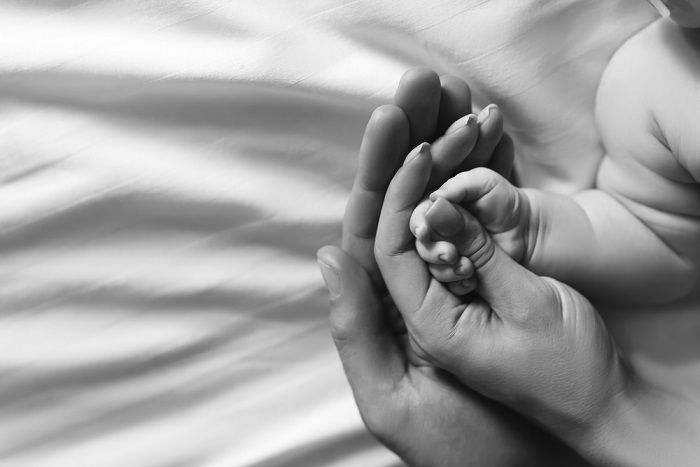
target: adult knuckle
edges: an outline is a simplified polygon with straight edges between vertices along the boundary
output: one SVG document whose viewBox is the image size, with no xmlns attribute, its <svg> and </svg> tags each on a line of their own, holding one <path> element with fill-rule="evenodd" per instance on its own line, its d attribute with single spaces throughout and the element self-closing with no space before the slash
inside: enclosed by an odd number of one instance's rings
<svg viewBox="0 0 700 467">
<path fill-rule="evenodd" d="M 375 260 L 380 268 L 380 270 L 382 266 L 385 262 L 385 259 L 388 255 L 385 251 L 383 247 L 378 243 L 380 242 L 375 242 L 374 246 L 373 247 L 373 253 Z"/>
<path fill-rule="evenodd" d="M 342 349 L 351 338 L 353 326 L 353 318 L 351 315 L 337 312 L 332 312 L 330 315 L 330 329 L 331 335 L 338 349 Z"/>
</svg>

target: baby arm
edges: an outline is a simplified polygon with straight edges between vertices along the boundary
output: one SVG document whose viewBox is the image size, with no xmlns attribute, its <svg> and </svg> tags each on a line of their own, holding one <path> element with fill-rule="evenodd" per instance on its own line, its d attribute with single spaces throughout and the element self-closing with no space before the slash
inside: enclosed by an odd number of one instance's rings
<svg viewBox="0 0 700 467">
<path fill-rule="evenodd" d="M 643 223 L 611 196 L 599 190 L 590 190 L 570 197 L 537 190 L 516 188 L 503 178 L 488 169 L 480 168 L 458 174 L 430 195 L 430 199 L 417 207 L 411 220 L 411 228 L 416 235 L 418 252 L 431 266 L 431 271 L 437 279 L 448 283 L 453 293 L 465 293 L 474 288 L 471 277 L 460 276 L 455 269 L 455 264 L 468 273 L 472 269 L 465 265 L 454 247 L 443 241 L 451 227 L 441 219 L 440 199 L 461 205 L 475 216 L 504 251 L 539 275 L 550 276 L 574 286 L 592 299 L 606 302 L 633 303 L 665 302 L 685 294 L 687 281 L 677 277 L 688 273 L 688 265 Z"/>
</svg>

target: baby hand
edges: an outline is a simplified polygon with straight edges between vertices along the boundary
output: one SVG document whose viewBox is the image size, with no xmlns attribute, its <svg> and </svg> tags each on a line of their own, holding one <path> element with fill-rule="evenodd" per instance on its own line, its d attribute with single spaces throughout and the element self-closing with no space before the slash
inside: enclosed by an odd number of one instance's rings
<svg viewBox="0 0 700 467">
<path fill-rule="evenodd" d="M 431 274 L 439 281 L 446 283 L 449 290 L 458 295 L 463 295 L 474 290 L 476 283 L 473 275 L 474 269 L 471 263 L 455 245 L 445 240 L 464 227 L 461 223 L 462 217 L 449 215 L 455 211 L 449 207 L 450 202 L 459 205 L 475 216 L 480 223 L 502 249 L 516 261 L 523 262 L 530 256 L 529 245 L 533 244 L 530 236 L 535 234 L 537 221 L 531 214 L 529 198 L 524 193 L 495 172 L 485 168 L 477 168 L 457 175 L 449 180 L 415 208 L 410 221 L 411 230 L 416 237 L 416 249 L 421 258 L 428 263 Z"/>
</svg>

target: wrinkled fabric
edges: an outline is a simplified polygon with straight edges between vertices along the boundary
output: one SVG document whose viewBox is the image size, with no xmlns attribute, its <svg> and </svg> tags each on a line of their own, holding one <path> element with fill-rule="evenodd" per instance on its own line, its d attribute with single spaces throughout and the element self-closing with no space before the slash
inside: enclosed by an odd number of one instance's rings
<svg viewBox="0 0 700 467">
<path fill-rule="evenodd" d="M 601 149 L 592 122 L 593 97 L 599 75 L 616 46 L 655 17 L 652 9 L 638 0 L 511 1 L 507 0 L 387 1 L 180 0 L 167 2 L 127 0 L 4 0 L 0 7 L 0 464 L 15 466 L 391 466 L 400 462 L 365 432 L 328 332 L 327 297 L 314 260 L 317 247 L 339 242 L 340 223 L 354 173 L 362 130 L 373 108 L 389 101 L 402 73 L 411 66 L 426 65 L 467 78 L 479 105 L 494 101 L 502 106 L 518 148 L 522 182 L 537 185 L 547 176 L 560 181 L 549 188 L 568 192 L 591 184 Z M 551 165 L 552 158 L 567 158 L 567 164 Z"/>
</svg>

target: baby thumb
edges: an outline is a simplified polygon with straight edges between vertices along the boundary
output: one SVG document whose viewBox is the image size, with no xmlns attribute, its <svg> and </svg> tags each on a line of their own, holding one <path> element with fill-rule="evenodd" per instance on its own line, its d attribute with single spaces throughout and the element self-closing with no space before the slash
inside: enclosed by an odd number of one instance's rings
<svg viewBox="0 0 700 467">
<path fill-rule="evenodd" d="M 549 289 L 545 280 L 525 268 L 515 261 L 500 248 L 473 215 L 463 208 L 439 197 L 426 214 L 426 219 L 433 232 L 447 241 L 454 243 L 460 253 L 471 261 L 476 271 L 475 276 L 477 280 L 477 292 L 499 316 L 522 316 L 537 311 L 537 304 L 547 296 Z"/>
<path fill-rule="evenodd" d="M 458 237 L 465 230 L 465 223 L 462 215 L 452 203 L 441 197 L 438 197 L 427 210 L 425 214 L 425 219 L 432 232 L 443 239 L 449 241 Z"/>
</svg>

